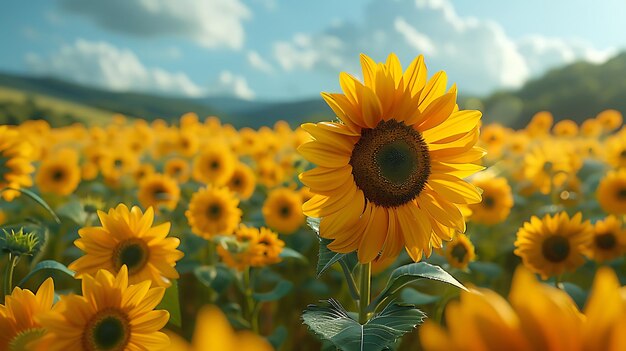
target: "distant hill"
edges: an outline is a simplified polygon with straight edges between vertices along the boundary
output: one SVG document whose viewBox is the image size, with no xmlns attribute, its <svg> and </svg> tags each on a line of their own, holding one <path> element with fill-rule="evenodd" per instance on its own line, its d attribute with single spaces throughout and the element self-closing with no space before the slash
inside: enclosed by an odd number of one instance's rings
<svg viewBox="0 0 626 351">
<path fill-rule="evenodd" d="M 18 109 L 21 117 L 30 113 L 39 116 L 43 113 L 54 111 L 59 105 L 65 108 L 56 115 L 59 122 L 70 120 L 76 115 L 82 116 L 74 119 L 83 122 L 93 116 L 101 121 L 103 115 L 117 113 L 153 120 L 158 117 L 173 121 L 186 112 L 194 112 L 201 116 L 216 115 L 226 123 L 230 123 L 239 128 L 245 126 L 257 128 L 264 125 L 271 125 L 280 119 L 285 120 L 294 127 L 304 122 L 333 119 L 333 114 L 320 97 L 291 102 L 248 101 L 230 97 L 183 98 L 137 93 L 118 93 L 80 85 L 53 78 L 26 77 L 0 73 L 0 123 L 8 123 L 2 120 L 4 91 L 19 92 L 25 95 L 38 97 L 35 102 L 43 101 L 46 108 L 34 108 L 32 103 L 25 109 Z M 607 108 L 611 108 L 626 112 L 626 53 L 622 53 L 601 65 L 579 62 L 549 71 L 541 77 L 531 80 L 518 90 L 497 92 L 487 97 L 459 97 L 459 104 L 464 108 L 477 108 L 484 111 L 484 122 L 499 122 L 516 128 L 523 127 L 537 111 L 546 110 L 552 112 L 556 119 L 570 118 L 579 122 Z M 12 104 L 7 111 L 16 110 Z"/>
<path fill-rule="evenodd" d="M 515 128 L 524 127 L 530 119 L 536 112 L 544 110 L 551 111 L 557 120 L 569 118 L 580 123 L 587 118 L 592 117 L 601 111 L 610 108 L 626 113 L 626 53 L 622 53 L 604 63 L 599 65 L 586 62 L 579 62 L 549 71 L 543 76 L 528 82 L 519 90 L 498 92 L 482 100 L 485 121 L 501 121 Z"/>
</svg>

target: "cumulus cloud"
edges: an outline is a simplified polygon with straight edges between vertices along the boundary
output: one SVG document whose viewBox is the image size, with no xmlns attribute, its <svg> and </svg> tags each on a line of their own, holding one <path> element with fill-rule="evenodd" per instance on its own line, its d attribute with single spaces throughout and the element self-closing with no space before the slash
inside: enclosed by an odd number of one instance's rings
<svg viewBox="0 0 626 351">
<path fill-rule="evenodd" d="M 118 0 L 96 1 L 72 0 L 61 0 L 61 8 L 68 12 L 84 16 L 90 19 L 100 26 L 109 30 L 142 37 L 170 36 L 185 37 L 207 48 L 227 47 L 233 49 L 239 49 L 244 45 L 245 33 L 242 22 L 251 17 L 251 11 L 239 0 L 142 0 L 138 1 Z"/>
<path fill-rule="evenodd" d="M 225 94 L 232 95 L 239 98 L 247 100 L 251 100 L 255 98 L 255 94 L 249 86 L 245 77 L 238 75 L 226 70 L 220 73 L 218 83 L 216 87 L 213 92 L 215 94 Z"/>
<path fill-rule="evenodd" d="M 538 37 L 527 38 L 519 42 L 507 35 L 501 25 L 493 21 L 459 15 L 449 0 L 373 0 L 367 8 L 362 21 L 336 24 L 317 34 L 297 34 L 291 40 L 276 42 L 273 47 L 274 58 L 285 71 L 291 71 L 296 69 L 330 71 L 336 73 L 339 68 L 358 75 L 360 71 L 358 64 L 358 54 L 363 51 L 377 60 L 384 60 L 388 52 L 395 52 L 403 62 L 408 62 L 418 54 L 425 54 L 430 69 L 445 69 L 453 82 L 458 82 L 462 90 L 477 93 L 487 93 L 495 88 L 506 87 L 518 87 L 531 77 L 542 73 L 548 68 L 577 59 L 590 59 L 596 62 L 604 60 L 610 56 L 611 50 L 601 51 L 579 42 L 545 39 L 543 43 Z"/>
<path fill-rule="evenodd" d="M 75 43 L 61 47 L 59 51 L 47 57 L 31 54 L 27 55 L 26 62 L 37 73 L 57 76 L 75 81 L 79 83 L 96 86 L 116 91 L 143 91 L 165 93 L 190 96 L 197 96 L 203 94 L 203 89 L 190 80 L 186 74 L 179 72 L 171 72 L 158 68 L 147 68 L 131 50 L 118 48 L 106 42 L 96 42 L 79 39 Z"/>
<path fill-rule="evenodd" d="M 262 72 L 266 73 L 270 73 L 274 72 L 274 69 L 271 64 L 264 59 L 259 53 L 253 50 L 252 50 L 247 53 L 247 60 L 250 65 L 254 68 Z"/>
</svg>

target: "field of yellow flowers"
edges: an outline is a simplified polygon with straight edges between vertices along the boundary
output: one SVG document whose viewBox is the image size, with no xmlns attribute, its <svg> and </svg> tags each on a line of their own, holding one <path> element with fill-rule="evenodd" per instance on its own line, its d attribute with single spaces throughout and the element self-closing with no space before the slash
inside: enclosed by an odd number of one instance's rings
<svg viewBox="0 0 626 351">
<path fill-rule="evenodd" d="M 349 350 L 626 350 L 626 235 L 626 131 L 619 111 L 600 111 L 580 125 L 570 120 L 555 121 L 549 111 L 536 113 L 524 130 L 513 130 L 498 124 L 481 125 L 481 111 L 458 109 L 456 86 L 448 83 L 445 71 L 429 75 L 421 55 L 404 69 L 394 54 L 380 64 L 362 54 L 362 81 L 341 72 L 341 93 L 321 93 L 335 115 L 333 121 L 305 124 L 295 129 L 281 121 L 270 127 L 236 129 L 213 116 L 204 119 L 190 112 L 174 123 L 128 119 L 117 114 L 107 126 L 74 125 L 55 129 L 41 119 L 14 126 L 0 126 L 0 247 L 1 251 L 0 350 Z"/>
</svg>

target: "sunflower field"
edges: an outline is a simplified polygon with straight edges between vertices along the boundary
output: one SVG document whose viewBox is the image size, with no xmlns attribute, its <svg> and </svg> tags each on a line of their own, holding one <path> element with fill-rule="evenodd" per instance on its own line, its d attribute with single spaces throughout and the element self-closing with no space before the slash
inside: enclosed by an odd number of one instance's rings
<svg viewBox="0 0 626 351">
<path fill-rule="evenodd" d="M 538 112 L 524 129 L 514 130 L 498 124 L 481 124 L 481 111 L 459 109 L 456 87 L 443 71 L 429 75 L 422 55 L 403 67 L 394 53 L 381 63 L 361 54 L 362 81 L 346 73 L 339 74 L 341 92 L 321 93 L 334 115 L 324 122 L 304 124 L 293 129 L 283 120 L 269 127 L 236 129 L 215 116 L 203 118 L 189 112 L 174 123 L 113 116 L 106 126 L 76 124 L 53 129 L 45 120 L 30 120 L 18 125 L 0 126 L 0 234 L 2 294 L 0 300 L 0 350 L 218 350 L 429 350 L 626 350 L 626 183 L 626 132 L 620 111 L 602 110 L 579 125 L 567 119 L 556 121 L 549 111 Z"/>
</svg>

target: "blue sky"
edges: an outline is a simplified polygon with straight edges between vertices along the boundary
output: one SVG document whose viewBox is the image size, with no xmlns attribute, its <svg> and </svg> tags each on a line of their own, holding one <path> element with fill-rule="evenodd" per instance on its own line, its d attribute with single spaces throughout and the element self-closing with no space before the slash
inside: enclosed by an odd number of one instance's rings
<svg viewBox="0 0 626 351">
<path fill-rule="evenodd" d="M 141 91 L 184 96 L 232 95 L 247 99 L 268 100 L 289 100 L 316 96 L 321 91 L 338 91 L 337 77 L 341 70 L 359 75 L 358 54 L 364 52 L 382 61 L 389 52 L 397 52 L 405 66 L 416 55 L 423 53 L 430 71 L 442 69 L 448 71 L 451 81 L 458 83 L 461 92 L 484 94 L 499 88 L 514 88 L 553 67 L 577 60 L 601 63 L 626 47 L 626 2 L 615 0 L 598 1 L 594 6 L 583 0 L 539 0 L 517 1 L 470 0 L 318 0 L 314 1 L 278 0 L 120 0 L 98 1 L 72 0 L 11 1 L 0 14 L 0 70 L 35 75 L 50 75 L 81 83 L 117 91 Z"/>
</svg>

